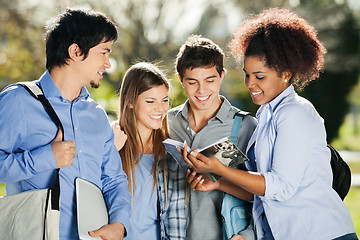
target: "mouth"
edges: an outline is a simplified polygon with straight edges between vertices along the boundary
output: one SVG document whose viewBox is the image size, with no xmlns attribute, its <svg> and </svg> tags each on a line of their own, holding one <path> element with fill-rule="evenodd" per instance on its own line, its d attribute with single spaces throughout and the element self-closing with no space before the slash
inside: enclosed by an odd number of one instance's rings
<svg viewBox="0 0 360 240">
<path fill-rule="evenodd" d="M 209 99 L 210 97 L 210 95 L 206 95 L 208 96 L 196 96 L 195 98 L 199 100 L 200 101 L 205 101 Z"/>
<path fill-rule="evenodd" d="M 102 79 L 104 72 L 100 71 L 96 72 L 99 74 Z"/>
<path fill-rule="evenodd" d="M 250 90 L 250 93 L 252 97 L 256 97 L 263 92 L 261 91 L 255 92 L 251 92 Z"/>
<path fill-rule="evenodd" d="M 150 118 L 157 121 L 162 120 L 162 116 L 164 115 L 161 114 L 158 114 L 154 115 L 149 115 Z"/>
</svg>

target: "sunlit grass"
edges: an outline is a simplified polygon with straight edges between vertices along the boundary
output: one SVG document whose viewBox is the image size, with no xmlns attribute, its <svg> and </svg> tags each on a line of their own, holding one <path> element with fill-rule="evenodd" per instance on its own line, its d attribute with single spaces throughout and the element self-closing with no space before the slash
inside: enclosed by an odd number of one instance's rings
<svg viewBox="0 0 360 240">
<path fill-rule="evenodd" d="M 6 195 L 5 184 L 4 183 L 0 183 L 0 196 L 5 196 Z"/>
<path fill-rule="evenodd" d="M 360 203 L 359 205 L 360 199 L 360 187 L 351 187 L 351 188 L 348 194 L 344 200 L 344 202 L 348 209 L 350 213 L 355 226 L 355 229 L 358 236 L 360 236 Z"/>
</svg>

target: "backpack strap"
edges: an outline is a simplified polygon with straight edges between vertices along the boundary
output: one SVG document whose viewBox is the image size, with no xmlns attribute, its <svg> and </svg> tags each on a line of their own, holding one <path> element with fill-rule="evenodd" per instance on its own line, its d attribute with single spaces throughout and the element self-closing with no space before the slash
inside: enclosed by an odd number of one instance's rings
<svg viewBox="0 0 360 240">
<path fill-rule="evenodd" d="M 55 111 L 49 102 L 44 95 L 42 88 L 38 85 L 37 85 L 35 81 L 31 81 L 33 82 L 18 82 L 17 84 L 21 85 L 22 86 L 35 98 L 40 101 L 43 105 L 45 110 L 53 121 L 61 130 L 63 134 L 63 139 L 61 140 L 64 140 L 64 129 L 62 124 Z"/>
<path fill-rule="evenodd" d="M 239 111 L 234 114 L 234 119 L 232 128 L 231 135 L 229 139 L 231 141 L 237 146 L 238 146 L 238 142 L 240 137 L 239 134 L 243 119 L 244 118 L 248 115 L 252 115 L 251 113 L 243 111 Z"/>
<path fill-rule="evenodd" d="M 38 85 L 37 85 L 35 81 L 30 81 L 32 82 L 19 82 L 16 84 L 23 86 L 33 97 L 41 102 L 44 107 L 45 110 L 54 122 L 61 130 L 63 134 L 62 140 L 64 141 L 64 129 L 62 124 L 54 109 L 44 95 L 42 88 Z M 57 172 L 53 188 L 52 189 L 51 193 L 52 209 L 55 210 L 60 210 L 60 206 L 59 202 L 60 198 L 60 193 L 59 172 L 59 167 L 56 172 Z"/>
</svg>

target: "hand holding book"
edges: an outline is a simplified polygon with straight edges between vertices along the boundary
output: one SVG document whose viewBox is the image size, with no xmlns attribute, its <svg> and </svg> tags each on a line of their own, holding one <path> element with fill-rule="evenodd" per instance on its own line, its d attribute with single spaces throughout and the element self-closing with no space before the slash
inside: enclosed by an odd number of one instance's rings
<svg viewBox="0 0 360 240">
<path fill-rule="evenodd" d="M 210 173 L 206 175 L 214 182 L 218 180 L 221 176 L 216 175 L 216 171 L 221 164 L 234 168 L 236 168 L 241 164 L 248 160 L 246 156 L 227 138 L 223 138 L 208 146 L 202 149 L 192 151 L 186 144 L 170 139 L 168 139 L 163 142 L 165 146 L 168 153 L 174 157 L 174 158 L 184 170 L 191 168 L 198 172 Z M 178 149 L 182 149 L 179 153 Z M 191 155 L 187 154 L 190 153 Z"/>
</svg>

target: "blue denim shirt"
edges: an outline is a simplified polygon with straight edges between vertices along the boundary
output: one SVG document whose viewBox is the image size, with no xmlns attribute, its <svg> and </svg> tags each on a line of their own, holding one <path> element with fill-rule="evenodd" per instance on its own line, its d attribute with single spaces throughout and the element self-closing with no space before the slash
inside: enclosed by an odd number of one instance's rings
<svg viewBox="0 0 360 240">
<path fill-rule="evenodd" d="M 346 207 L 338 195 L 332 188 L 332 173 L 330 165 L 330 152 L 327 146 L 324 122 L 310 102 L 295 93 L 293 86 L 290 86 L 270 102 L 260 107 L 257 113 L 258 125 L 247 147 L 247 153 L 251 160 L 247 167 L 262 174 L 265 178 L 266 188 L 264 196 L 255 196 L 253 210 L 253 214 L 256 232 L 258 239 L 269 239 L 264 231 L 270 226 L 272 234 L 275 239 L 325 239 L 332 239 L 346 234 L 355 232 L 352 220 Z M 248 153 L 255 142 L 254 155 Z"/>
<path fill-rule="evenodd" d="M 130 196 L 126 174 L 124 173 L 119 155 L 114 145 L 114 137 L 113 132 L 103 108 L 90 98 L 86 89 L 82 88 L 79 97 L 72 102 L 63 98 L 59 90 L 51 78 L 50 73 L 46 72 L 39 81 L 46 97 L 54 108 L 64 127 L 64 139 L 74 141 L 77 151 L 72 165 L 60 169 L 60 184 L 61 188 L 60 199 L 60 239 L 78 239 L 76 215 L 75 188 L 74 184 L 75 178 L 80 177 L 92 182 L 102 189 L 109 211 L 110 223 L 117 221 L 121 223 L 126 227 L 130 212 Z M 14 194 L 33 189 L 45 189 L 53 186 L 57 167 L 52 150 L 51 143 L 57 134 L 58 128 L 45 111 L 41 103 L 33 97 L 22 87 L 18 85 L 13 85 L 0 92 L 0 182 L 5 182 L 8 196 Z"/>
</svg>

